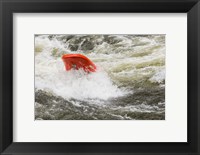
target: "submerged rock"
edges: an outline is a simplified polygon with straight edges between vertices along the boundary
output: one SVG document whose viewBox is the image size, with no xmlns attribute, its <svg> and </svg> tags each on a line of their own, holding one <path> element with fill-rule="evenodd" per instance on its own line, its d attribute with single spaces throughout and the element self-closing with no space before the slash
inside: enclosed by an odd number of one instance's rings
<svg viewBox="0 0 200 155">
<path fill-rule="evenodd" d="M 79 47 L 78 45 L 70 44 L 69 44 L 68 48 L 72 51 L 77 51 Z"/>
<path fill-rule="evenodd" d="M 73 37 L 75 38 L 71 38 L 68 42 L 70 44 L 77 44 L 77 45 L 81 43 L 82 41 L 82 39 L 78 37 Z"/>
<path fill-rule="evenodd" d="M 86 50 L 84 51 L 91 50 L 96 46 L 90 41 L 86 40 L 82 42 L 81 46 L 81 50 Z"/>
<path fill-rule="evenodd" d="M 108 43 L 109 44 L 114 44 L 118 43 L 122 41 L 123 40 L 114 36 L 104 35 L 104 41 Z"/>
<path fill-rule="evenodd" d="M 56 39 L 60 41 L 66 42 L 74 37 L 74 35 L 60 35 L 62 36 L 59 35 L 55 37 L 57 38 Z"/>
<path fill-rule="evenodd" d="M 51 40 L 57 36 L 55 35 L 50 35 L 48 36 L 49 40 Z"/>
</svg>

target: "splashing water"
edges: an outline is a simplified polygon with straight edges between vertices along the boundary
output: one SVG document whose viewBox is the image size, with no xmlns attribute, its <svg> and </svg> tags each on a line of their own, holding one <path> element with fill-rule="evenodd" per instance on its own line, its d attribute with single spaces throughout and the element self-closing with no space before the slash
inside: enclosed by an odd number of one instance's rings
<svg viewBox="0 0 200 155">
<path fill-rule="evenodd" d="M 65 70 L 62 62 L 59 62 L 62 60 L 58 60 L 56 61 L 48 62 L 49 64 L 47 68 L 47 66 L 43 67 L 43 62 L 42 64 L 37 66 L 36 70 L 39 70 L 36 74 L 36 83 L 35 85 L 37 89 L 41 89 L 49 91 L 53 91 L 55 94 L 63 97 L 67 99 L 69 98 L 73 98 L 81 100 L 88 99 L 100 99 L 105 100 L 109 98 L 121 96 L 125 95 L 127 92 L 121 90 L 116 86 L 112 84 L 112 82 L 108 76 L 107 73 L 100 69 L 93 73 L 86 73 L 83 69 L 66 71 Z"/>
<path fill-rule="evenodd" d="M 38 111 L 36 118 L 43 119 L 142 119 L 163 119 L 165 106 L 164 94 L 165 88 L 165 35 L 37 35 L 35 38 L 35 78 L 36 100 L 36 111 Z M 79 53 L 85 55 L 97 65 L 97 72 L 88 74 L 81 69 L 66 71 L 62 62 L 61 57 L 64 54 L 72 54 L 74 53 Z M 60 110 L 56 113 L 58 109 L 64 109 L 59 106 L 65 103 L 64 107 L 66 113 L 66 108 L 73 107 L 70 111 L 77 113 L 70 113 L 68 108 L 68 113 L 63 114 Z M 83 115 L 85 107 L 90 113 L 90 115 Z M 51 100 L 41 100 L 45 96 L 48 98 L 54 98 Z M 51 105 L 49 110 L 44 104 L 46 104 Z M 46 92 L 50 93 L 50 96 L 44 93 Z M 46 111 L 41 113 L 42 108 Z M 148 113 L 153 113 L 153 116 L 152 116 Z M 136 116 L 135 112 L 139 112 Z"/>
</svg>

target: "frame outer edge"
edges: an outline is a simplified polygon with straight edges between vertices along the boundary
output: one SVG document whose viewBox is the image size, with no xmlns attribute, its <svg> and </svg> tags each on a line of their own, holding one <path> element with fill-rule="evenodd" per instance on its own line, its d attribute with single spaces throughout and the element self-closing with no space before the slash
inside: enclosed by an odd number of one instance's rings
<svg viewBox="0 0 200 155">
<path fill-rule="evenodd" d="M 197 41 L 198 45 L 197 49 L 198 55 L 198 68 L 197 66 L 198 71 L 197 69 L 198 75 L 198 104 L 197 102 L 198 106 L 197 104 L 198 108 L 198 120 L 197 118 L 198 122 L 197 121 L 198 125 L 197 127 L 198 133 L 198 154 L 200 154 L 200 70 L 199 72 L 200 68 L 200 0 L 197 5 L 197 18 L 198 16 L 197 21 L 197 28 L 198 26 L 197 33 L 198 33 L 197 36 Z"/>
<path fill-rule="evenodd" d="M 199 22 L 200 24 L 199 14 L 200 2 L 198 1 L 195 5 L 188 13 L 188 22 L 189 20 L 188 27 L 188 31 L 189 29 L 188 36 L 188 63 L 190 63 L 189 67 L 188 68 L 188 79 L 190 83 L 188 83 L 188 94 L 191 94 L 187 97 L 190 97 L 188 101 L 189 105 L 191 102 L 191 106 L 188 107 L 188 118 L 189 122 L 188 123 L 188 128 L 190 136 L 191 139 L 191 137 L 193 138 L 188 141 L 192 144 L 190 148 L 194 151 L 190 153 L 192 153 L 196 155 L 200 155 L 200 118 L 199 120 L 200 114 L 200 103 L 199 105 L 200 97 L 199 95 L 200 91 L 200 82 L 199 77 L 200 79 L 200 73 L 199 68 L 200 70 L 200 66 L 199 41 Z"/>
<path fill-rule="evenodd" d="M 12 115 L 13 111 L 12 105 L 13 93 L 13 86 L 12 88 L 13 80 L 12 75 L 13 69 L 12 71 L 13 62 L 12 64 L 13 59 L 12 55 L 13 39 L 12 35 L 13 29 L 12 31 L 12 26 L 13 25 L 9 26 L 10 20 L 12 25 L 12 15 L 11 11 L 8 6 L 8 3 L 3 0 L 0 0 L 0 52 L 0 122 L 0 150 L 0 154 L 4 152 L 4 151 L 8 146 L 12 144 L 13 134 L 13 125 L 12 127 L 13 121 Z M 8 43 L 8 39 L 10 38 L 11 45 L 9 44 Z"/>
<path fill-rule="evenodd" d="M 2 19 L 3 21 L 2 16 L 3 13 L 2 8 L 3 10 L 2 3 L 4 3 L 0 0 L 0 154 L 3 150 L 3 122 L 2 124 L 3 120 L 3 116 L 2 118 L 3 114 L 2 115 L 3 109 L 2 111 L 3 107 L 3 102 L 2 95 L 3 97 L 2 84 L 2 79 L 3 81 L 2 74 L 2 56 L 3 52 L 2 47 L 3 49 L 2 44 L 2 31 L 3 33 L 2 28 L 3 30 L 2 26 L 3 24 Z"/>
<path fill-rule="evenodd" d="M 2 0 L 0 0 L 0 155 L 5 148 L 5 145 L 3 145 L 3 110 L 3 98 L 2 100 L 3 94 L 3 86 L 2 88 L 3 80 L 3 61 L 2 63 L 3 57 L 2 58 L 3 52 L 3 35 L 2 37 L 3 31 L 3 5 L 2 7 L 3 3 Z M 200 102 L 200 80 L 198 80 L 198 112 L 197 110 L 198 119 L 197 126 L 196 126 L 198 130 L 198 136 L 197 134 L 198 142 L 198 154 L 200 154 Z M 199 20 L 200 14 L 200 2 L 198 2 L 197 7 L 198 7 L 197 11 L 198 15 L 196 21 L 197 19 L 197 32 L 198 34 L 196 38 L 198 40 L 195 40 L 199 43 L 200 36 L 200 32 L 199 28 L 200 24 L 200 18 Z M 200 71 L 197 70 L 200 69 L 200 56 L 199 49 L 200 51 L 200 46 L 198 43 L 196 47 L 197 48 L 198 60 L 198 66 L 196 71 L 197 71 L 198 78 L 200 78 Z M 5 122 L 5 119 L 4 120 Z"/>
<path fill-rule="evenodd" d="M 148 0 L 0 0 L 0 1 L 7 2 L 20 2 L 18 3 L 25 2 L 35 2 L 33 3 L 43 2 L 47 3 L 52 2 L 113 2 L 111 3 L 120 2 L 140 2 L 144 3 L 150 1 Z M 154 2 L 182 2 L 184 1 L 190 3 L 195 3 L 200 0 L 151 0 Z"/>
</svg>

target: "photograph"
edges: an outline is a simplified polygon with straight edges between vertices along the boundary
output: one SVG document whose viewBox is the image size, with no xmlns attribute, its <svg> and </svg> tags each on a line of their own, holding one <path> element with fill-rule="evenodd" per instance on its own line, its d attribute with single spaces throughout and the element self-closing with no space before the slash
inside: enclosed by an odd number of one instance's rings
<svg viewBox="0 0 200 155">
<path fill-rule="evenodd" d="M 34 115 L 36 121 L 43 120 L 165 120 L 165 73 L 166 69 L 165 65 L 166 53 L 166 34 L 34 34 L 34 54 L 35 96 Z"/>
</svg>

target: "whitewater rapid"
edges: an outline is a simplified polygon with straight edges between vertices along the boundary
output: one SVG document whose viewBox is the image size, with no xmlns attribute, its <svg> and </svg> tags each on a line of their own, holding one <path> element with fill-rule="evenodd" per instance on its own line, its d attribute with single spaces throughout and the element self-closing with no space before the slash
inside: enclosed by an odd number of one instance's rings
<svg viewBox="0 0 200 155">
<path fill-rule="evenodd" d="M 128 90 L 120 89 L 115 85 L 113 83 L 106 72 L 105 72 L 103 68 L 97 64 L 97 71 L 93 73 L 89 73 L 89 74 L 85 72 L 81 69 L 77 70 L 66 71 L 63 63 L 60 57 L 53 57 L 49 51 L 52 51 L 55 47 L 65 51 L 67 53 L 73 53 L 67 50 L 66 50 L 62 43 L 57 41 L 51 41 L 47 38 L 42 39 L 37 38 L 36 41 L 36 48 L 42 48 L 42 53 L 36 54 L 35 63 L 35 88 L 44 90 L 49 91 L 55 94 L 63 97 L 67 99 L 73 98 L 81 100 L 95 99 L 106 100 L 113 97 L 118 97 L 123 95 L 128 94 Z"/>
<path fill-rule="evenodd" d="M 82 118 L 70 113 L 70 118 L 58 118 L 63 119 L 93 119 L 97 118 L 112 119 L 118 119 L 122 118 L 127 119 L 134 119 L 150 117 L 148 113 L 155 113 L 156 117 L 150 116 L 153 118 L 163 118 L 164 115 L 165 105 L 164 93 L 165 89 L 165 35 L 35 35 L 35 78 L 36 102 L 35 109 L 41 111 L 42 108 L 45 103 L 40 99 L 44 97 L 55 98 L 56 103 L 45 100 L 48 104 L 52 104 L 51 110 L 55 108 L 54 113 L 49 112 L 44 116 L 48 115 L 47 119 L 56 119 L 59 114 L 55 113 L 56 107 L 60 110 L 60 100 L 64 100 L 74 107 L 69 111 L 76 111 L 81 107 L 92 109 L 97 109 L 89 116 L 82 116 Z M 76 53 L 83 54 L 94 62 L 97 67 L 97 72 L 87 74 L 82 70 L 72 70 L 67 72 L 64 67 L 61 57 L 64 54 L 71 54 Z M 37 118 L 44 119 L 43 113 L 37 113 Z M 101 111 L 105 113 L 105 118 L 100 114 L 96 115 Z M 139 115 L 132 114 L 134 112 L 139 112 Z M 130 118 L 126 115 L 131 112 Z M 145 112 L 145 117 L 141 114 Z M 91 105 L 91 103 L 96 105 Z"/>
</svg>

